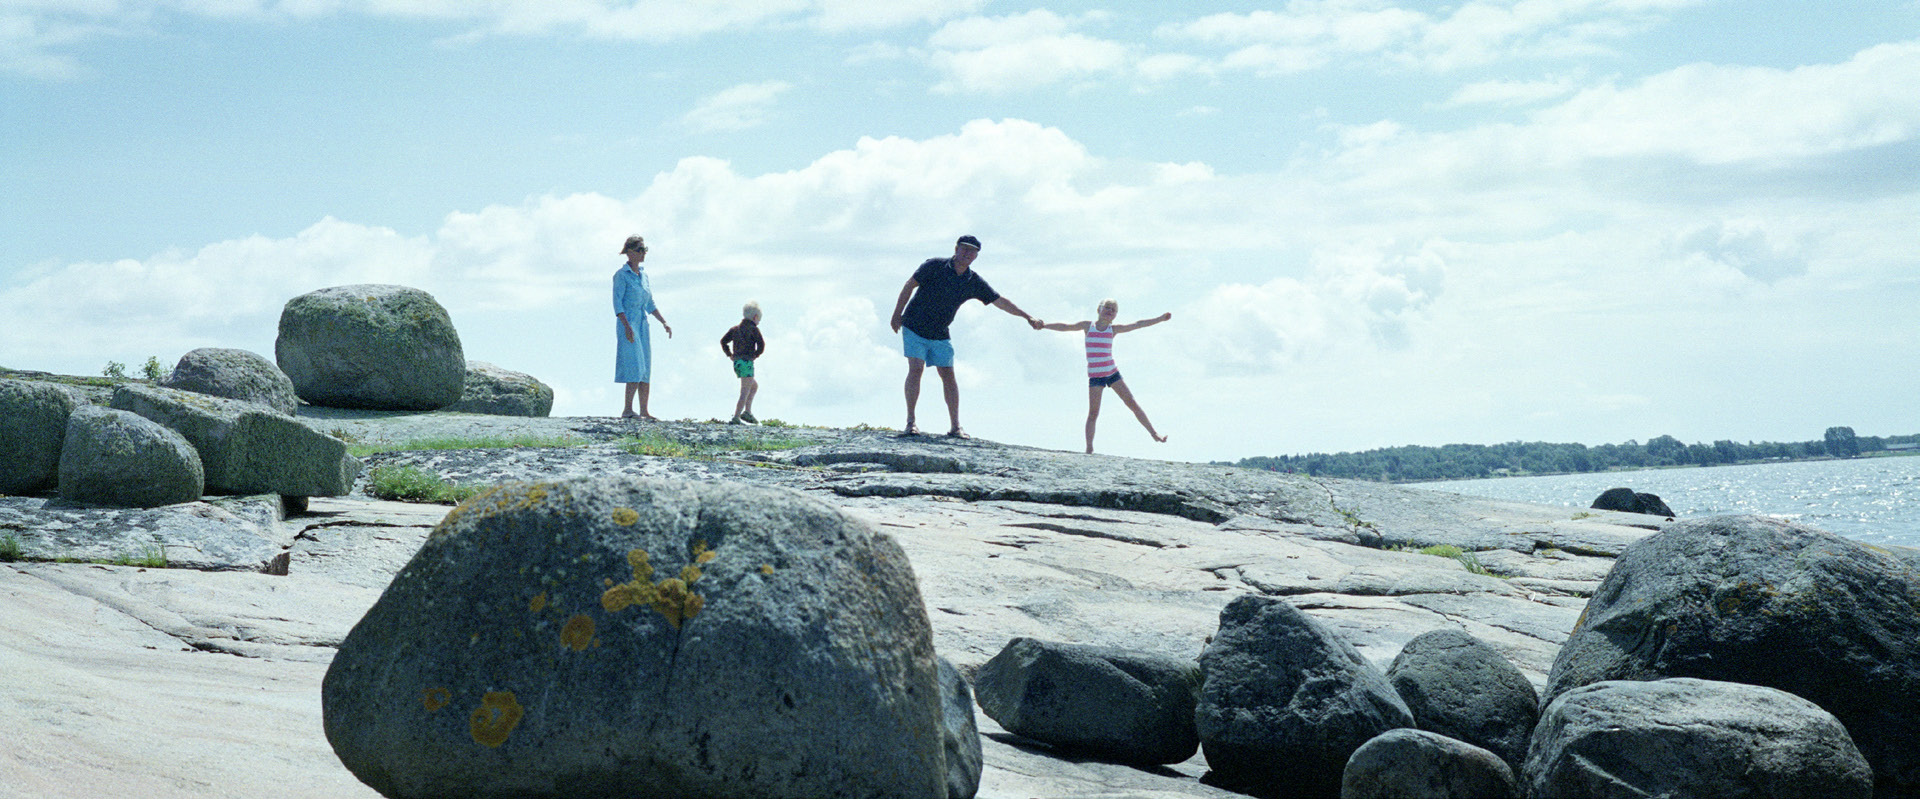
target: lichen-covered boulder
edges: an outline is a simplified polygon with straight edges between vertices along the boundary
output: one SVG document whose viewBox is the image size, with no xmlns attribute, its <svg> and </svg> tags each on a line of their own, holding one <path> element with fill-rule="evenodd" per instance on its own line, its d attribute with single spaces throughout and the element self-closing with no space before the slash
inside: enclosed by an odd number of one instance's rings
<svg viewBox="0 0 1920 799">
<path fill-rule="evenodd" d="M 272 493 L 293 496 L 340 496 L 350 492 L 361 467 L 359 461 L 347 454 L 345 443 L 259 404 L 184 391 L 125 383 L 113 394 L 112 407 L 140 414 L 182 434 L 196 449 L 205 468 L 207 492 L 217 494 L 247 494 Z"/>
<path fill-rule="evenodd" d="M 1920 796 L 1920 571 L 1913 562 L 1888 551 L 1807 527 L 1759 517 L 1727 516 L 1681 522 L 1628 546 L 1597 589 L 1550 670 L 1544 702 L 1579 687 L 1606 680 L 1652 680 L 1685 677 L 1769 686 L 1809 699 L 1840 720 L 1875 771 L 1880 796 Z"/>
<path fill-rule="evenodd" d="M 554 397 L 552 388 L 529 375 L 504 369 L 482 361 L 469 361 L 462 395 L 460 400 L 441 409 L 445 411 L 528 417 L 547 417 L 550 413 Z"/>
<path fill-rule="evenodd" d="M 91 405 L 78 408 L 70 415 L 59 464 L 59 489 L 61 498 L 75 502 L 132 507 L 155 507 L 200 499 L 203 488 L 202 466 L 192 446 L 179 434 L 133 413 Z"/>
<path fill-rule="evenodd" d="M 1218 633 L 1199 658 L 1204 678 L 1195 717 L 1198 733 L 1215 785 L 1259 796 L 1338 797 L 1347 760 L 1361 745 L 1387 730 L 1414 726 L 1414 718 L 1381 671 L 1327 627 L 1280 598 L 1244 594 L 1221 611 Z"/>
<path fill-rule="evenodd" d="M 554 483 L 513 483 L 477 497 L 452 510 L 342 643 L 323 681 L 324 728 L 338 757 L 356 776 L 388 797 L 519 796 L 695 797 L 940 797 L 948 795 L 939 684 L 930 627 L 912 570 L 899 544 L 864 523 L 796 492 L 735 484 L 582 477 Z"/>
<path fill-rule="evenodd" d="M 972 799 L 976 796 L 984 765 L 982 748 L 974 711 L 975 701 L 973 692 L 966 678 L 944 657 L 936 657 L 941 694 L 943 738 L 946 761 L 946 799 Z"/>
<path fill-rule="evenodd" d="M 226 348 L 199 348 L 191 351 L 182 356 L 172 371 L 156 384 L 163 387 L 258 403 L 290 416 L 297 412 L 298 402 L 291 380 L 271 360 L 247 350 Z"/>
<path fill-rule="evenodd" d="M 76 404 L 72 396 L 58 387 L 30 381 L 0 378 L 0 494 L 30 494 L 57 486 L 62 448 L 70 416 Z"/>
<path fill-rule="evenodd" d="M 318 290 L 293 298 L 282 309 L 275 348 L 276 360 L 301 398 L 314 405 L 379 410 L 435 410 L 460 400 L 467 369 L 460 339 L 446 310 L 430 295 L 418 289 L 391 285 L 349 285 Z"/>
<path fill-rule="evenodd" d="M 1494 752 L 1515 772 L 1524 764 L 1529 738 L 1537 721 L 1538 695 L 1532 684 L 1516 666 L 1489 645 L 1458 629 L 1445 629 L 1423 633 L 1407 643 L 1386 671 L 1389 679 L 1414 716 L 1417 727 Z"/>
<path fill-rule="evenodd" d="M 1372 739 L 1355 751 L 1348 761 L 1342 779 L 1341 799 L 1509 799 L 1518 795 L 1513 768 L 1491 751 L 1429 731 L 1395 728 Z"/>
<path fill-rule="evenodd" d="M 1811 702 L 1782 691 L 1758 686 L 1684 678 L 1650 681 L 1604 681 L 1568 691 L 1551 702 L 1542 714 L 1523 773 L 1533 799 L 1585 799 L 1593 797 L 1762 797 L 1769 799 L 1866 799 L 1874 794 L 1872 772 L 1838 720 Z"/>
<path fill-rule="evenodd" d="M 1111 648 L 1016 637 L 976 673 L 976 690 L 981 708 L 1010 732 L 1055 746 L 1116 762 L 1149 765 L 1181 762 L 1193 756 L 1200 745 L 1193 721 L 1201 675 L 1195 661 Z"/>
</svg>

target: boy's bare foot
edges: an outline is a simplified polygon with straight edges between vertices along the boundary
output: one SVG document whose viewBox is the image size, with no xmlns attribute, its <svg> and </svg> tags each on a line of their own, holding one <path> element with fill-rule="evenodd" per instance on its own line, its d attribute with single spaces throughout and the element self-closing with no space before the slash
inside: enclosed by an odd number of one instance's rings
<svg viewBox="0 0 1920 799">
<path fill-rule="evenodd" d="M 623 411 L 620 418 L 627 419 L 637 418 L 638 414 L 629 409 Z"/>
<path fill-rule="evenodd" d="M 1153 438 L 1158 442 L 1165 443 L 1168 439 L 1167 435 L 1157 434 L 1153 434 Z"/>
</svg>

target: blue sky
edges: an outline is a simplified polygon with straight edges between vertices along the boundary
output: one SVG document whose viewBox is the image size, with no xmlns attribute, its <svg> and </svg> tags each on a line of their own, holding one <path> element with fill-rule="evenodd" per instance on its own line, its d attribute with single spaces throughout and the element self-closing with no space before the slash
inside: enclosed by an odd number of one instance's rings
<svg viewBox="0 0 1920 799">
<path fill-rule="evenodd" d="M 1085 320 L 1102 297 L 1119 299 L 1123 321 L 1173 311 L 1174 321 L 1119 338 L 1117 360 L 1169 444 L 1154 444 L 1115 401 L 1102 414 L 1102 451 L 1189 460 L 1454 442 L 1809 439 L 1840 423 L 1867 435 L 1920 432 L 1920 36 L 1920 5 L 1910 0 L 1826 4 L 1716 0 L 1485 0 L 1448 4 L 1330 0 L 1208 5 L 808 0 L 629 2 L 608 0 L 0 0 L 0 366 L 84 374 L 213 345 L 270 354 L 285 300 L 328 285 L 395 282 L 428 290 L 449 308 L 470 358 L 533 374 L 557 389 L 556 416 L 617 414 L 608 285 L 625 235 L 647 235 L 653 284 L 676 338 L 657 336 L 654 412 L 673 418 L 724 416 L 736 386 L 715 342 L 749 298 L 766 308 L 760 415 L 799 423 L 900 425 L 904 364 L 886 318 L 911 269 L 969 232 L 986 242 L 977 269 L 1018 305 L 1048 320 Z M 965 426 L 983 438 L 1077 450 L 1086 399 L 1077 336 L 1034 332 L 998 311 L 970 305 L 956 324 Z M 931 381 L 919 412 L 937 423 L 945 414 Z"/>
</svg>

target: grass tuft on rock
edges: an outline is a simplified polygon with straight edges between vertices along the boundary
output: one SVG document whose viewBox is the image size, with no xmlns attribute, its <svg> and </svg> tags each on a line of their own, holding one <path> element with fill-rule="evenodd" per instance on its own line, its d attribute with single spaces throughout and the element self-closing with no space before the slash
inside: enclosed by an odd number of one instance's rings
<svg viewBox="0 0 1920 799">
<path fill-rule="evenodd" d="M 445 504 L 457 504 L 480 493 L 484 487 L 448 483 L 436 475 L 416 467 L 408 466 L 379 466 L 369 472 L 369 493 L 382 500 Z"/>
</svg>

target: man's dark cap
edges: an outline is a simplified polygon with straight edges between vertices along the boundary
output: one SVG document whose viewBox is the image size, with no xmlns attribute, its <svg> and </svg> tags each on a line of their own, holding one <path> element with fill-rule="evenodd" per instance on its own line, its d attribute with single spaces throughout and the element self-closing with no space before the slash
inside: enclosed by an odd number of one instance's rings
<svg viewBox="0 0 1920 799">
<path fill-rule="evenodd" d="M 981 249 L 981 243 L 974 235 L 962 235 L 955 244 L 968 246 L 976 250 Z"/>
</svg>

